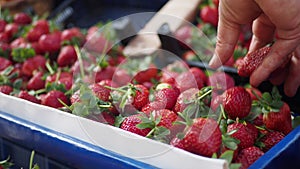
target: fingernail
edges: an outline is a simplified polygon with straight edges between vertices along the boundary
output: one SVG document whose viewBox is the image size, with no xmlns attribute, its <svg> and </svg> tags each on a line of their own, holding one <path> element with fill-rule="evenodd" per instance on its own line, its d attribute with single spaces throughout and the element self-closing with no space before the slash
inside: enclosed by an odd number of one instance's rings
<svg viewBox="0 0 300 169">
<path fill-rule="evenodd" d="M 214 54 L 209 63 L 209 66 L 213 68 L 215 68 L 219 67 L 219 61 L 220 63 L 218 56 L 215 54 Z"/>
</svg>

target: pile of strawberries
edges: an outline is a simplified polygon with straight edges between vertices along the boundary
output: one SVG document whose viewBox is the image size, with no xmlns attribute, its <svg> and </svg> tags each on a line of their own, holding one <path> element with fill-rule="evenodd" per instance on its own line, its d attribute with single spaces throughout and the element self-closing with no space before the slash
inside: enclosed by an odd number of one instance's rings
<svg viewBox="0 0 300 169">
<path fill-rule="evenodd" d="M 133 59 L 122 56 L 122 47 L 114 44 L 110 39 L 113 35 L 97 31 L 99 27 L 93 26 L 85 31 L 78 28 L 71 28 L 63 30 L 51 26 L 51 22 L 43 19 L 34 19 L 25 13 L 20 13 L 0 19 L 0 92 L 17 97 L 39 104 L 55 108 L 102 123 L 106 123 L 147 138 L 153 139 L 202 156 L 227 159 L 232 168 L 246 168 L 282 139 L 292 130 L 291 113 L 288 104 L 283 102 L 280 95 L 275 87 L 271 93 L 262 93 L 257 89 L 249 87 L 239 86 L 227 73 L 206 71 L 195 67 L 188 67 L 184 61 L 176 61 L 161 68 L 156 67 L 152 57 Z"/>
</svg>

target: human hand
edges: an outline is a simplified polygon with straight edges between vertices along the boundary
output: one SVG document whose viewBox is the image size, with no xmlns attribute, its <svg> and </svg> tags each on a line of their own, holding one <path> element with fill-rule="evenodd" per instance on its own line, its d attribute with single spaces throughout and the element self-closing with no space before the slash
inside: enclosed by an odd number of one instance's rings
<svg viewBox="0 0 300 169">
<path fill-rule="evenodd" d="M 288 1 L 284 0 L 275 0 L 271 1 L 257 0 L 221 0 L 219 7 L 219 19 L 217 41 L 215 52 L 215 55 L 210 62 L 211 67 L 216 68 L 220 66 L 228 60 L 232 55 L 239 36 L 242 25 L 253 22 L 253 35 L 250 47 L 249 52 L 253 51 L 262 47 L 269 43 L 273 42 L 276 34 L 276 40 L 272 47 L 270 52 L 261 65 L 254 71 L 250 77 L 250 84 L 255 87 L 268 78 L 275 86 L 285 82 L 284 87 L 285 94 L 288 96 L 294 96 L 300 84 L 300 59 L 300 0 L 292 0 Z M 269 78 L 272 72 L 281 67 L 289 59 L 289 63 L 283 68 L 281 72 L 277 72 L 275 77 Z"/>
</svg>

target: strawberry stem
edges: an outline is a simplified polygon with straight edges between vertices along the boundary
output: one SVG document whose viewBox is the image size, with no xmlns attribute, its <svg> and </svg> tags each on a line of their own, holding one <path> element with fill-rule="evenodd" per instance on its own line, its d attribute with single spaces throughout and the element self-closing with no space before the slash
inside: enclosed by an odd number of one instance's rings
<svg viewBox="0 0 300 169">
<path fill-rule="evenodd" d="M 76 52 L 78 58 L 80 70 L 80 75 L 83 80 L 84 77 L 84 69 L 82 57 L 82 54 L 77 44 L 76 46 L 75 44 L 74 48 Z"/>
</svg>

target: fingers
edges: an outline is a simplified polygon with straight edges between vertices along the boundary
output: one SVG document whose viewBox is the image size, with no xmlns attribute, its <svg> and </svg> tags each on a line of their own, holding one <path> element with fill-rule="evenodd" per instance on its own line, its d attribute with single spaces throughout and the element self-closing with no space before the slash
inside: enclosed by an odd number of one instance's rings
<svg viewBox="0 0 300 169">
<path fill-rule="evenodd" d="M 250 52 L 254 51 L 272 42 L 274 37 L 275 27 L 274 25 L 269 19 L 266 15 L 262 14 L 253 22 L 252 31 L 253 29 L 253 34 L 251 42 L 249 49 L 249 53 Z"/>
<path fill-rule="evenodd" d="M 262 82 L 267 79 L 268 79 L 271 73 L 278 68 L 285 62 L 287 57 L 294 51 L 298 43 L 297 40 L 282 40 L 280 39 L 275 42 L 270 52 L 263 62 L 252 74 L 250 78 L 250 84 L 256 87 Z"/>
<path fill-rule="evenodd" d="M 284 89 L 285 94 L 290 97 L 294 96 L 296 94 L 297 90 L 300 85 L 300 75 L 299 77 L 300 69 L 300 47 L 298 47 L 294 53 L 294 54 L 291 59 L 289 69 L 289 73 L 285 82 Z"/>
</svg>

